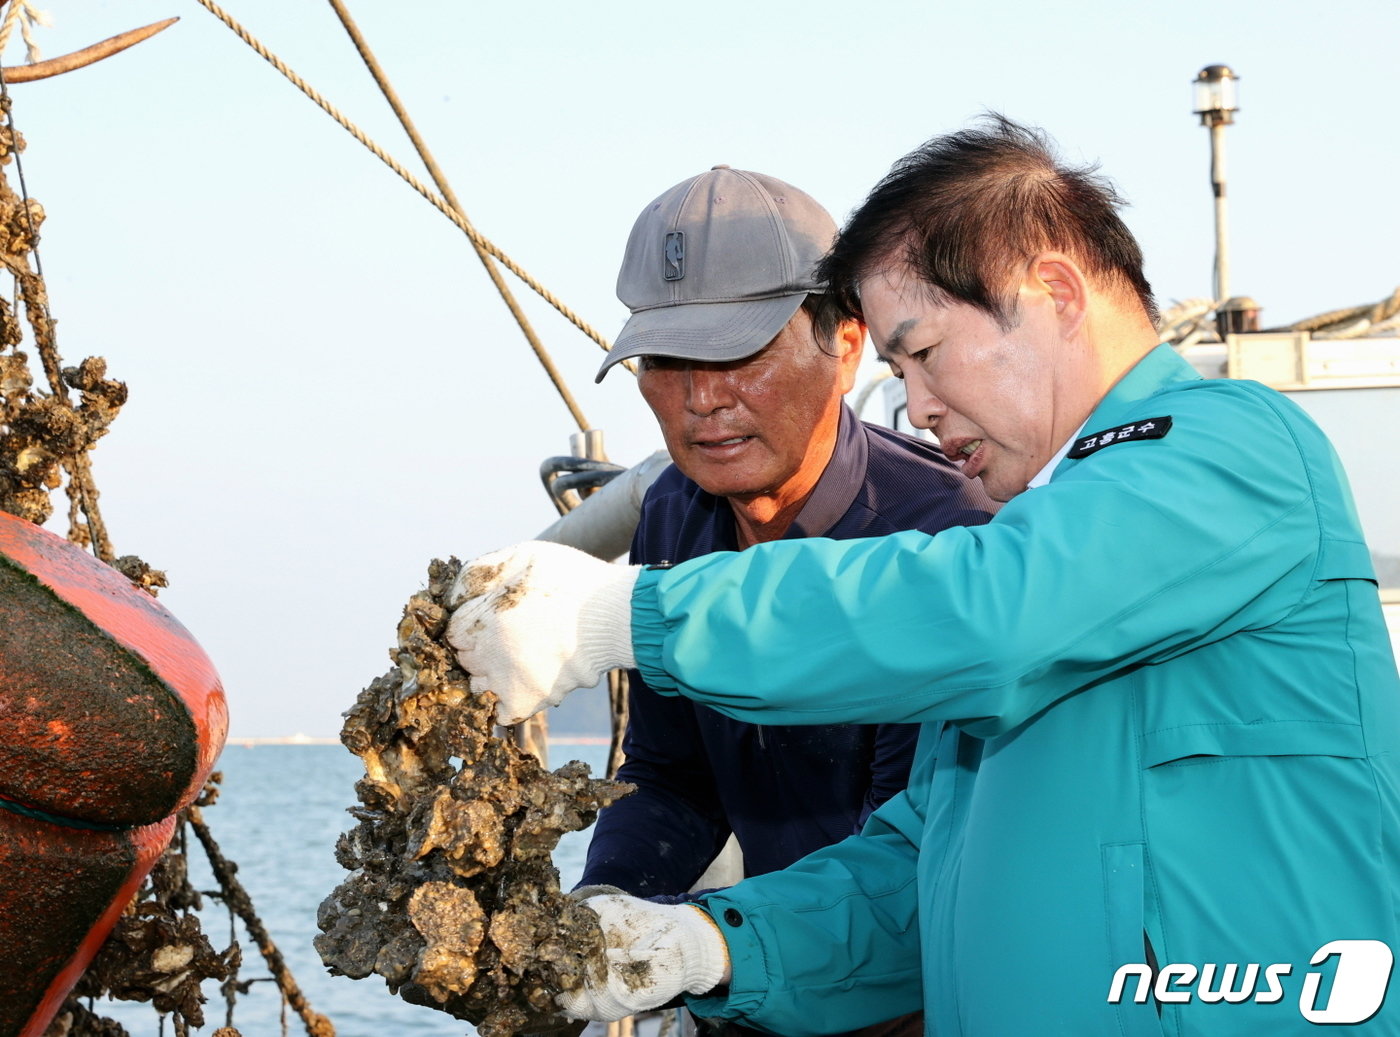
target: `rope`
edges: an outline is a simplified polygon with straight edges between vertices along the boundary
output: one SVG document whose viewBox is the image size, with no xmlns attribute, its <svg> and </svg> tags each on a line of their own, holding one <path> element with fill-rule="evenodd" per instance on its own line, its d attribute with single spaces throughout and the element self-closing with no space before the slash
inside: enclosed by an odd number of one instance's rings
<svg viewBox="0 0 1400 1037">
<path fill-rule="evenodd" d="M 300 90 L 460 229 L 474 245 L 495 259 L 604 350 L 612 347 L 606 339 L 488 239 L 483 236 L 441 197 L 431 191 L 329 103 L 321 95 L 211 0 L 196 0 L 199 4 L 220 20 L 251 48 Z"/>
<path fill-rule="evenodd" d="M 4 70 L 0 66 L 0 158 L 14 157 L 20 192 L 14 193 L 0 167 L 0 199 L 5 233 L 0 268 L 15 277 L 17 300 L 13 310 L 0 300 L 0 359 L 21 362 L 5 369 L 18 386 L 17 394 L 0 385 L 0 431 L 12 432 L 15 414 L 28 410 L 65 418 L 27 431 L 36 446 L 68 472 L 70 540 L 91 545 L 98 556 L 148 591 L 165 580 L 133 555 L 116 560 L 96 503 L 98 495 L 88 454 L 127 397 L 124 384 L 106 379 L 105 360 L 91 356 L 75 367 L 62 368 L 37 243 L 43 209 L 29 198 Z M 209 788 L 186 815 L 205 850 L 228 909 L 242 919 L 262 953 L 285 1001 L 300 1014 L 311 1037 L 335 1037 L 332 1022 L 311 1010 L 235 875 L 236 865 L 224 858 L 203 820 L 199 805 L 214 801 Z M 181 829 L 181 853 L 168 847 L 163 861 L 142 884 L 140 920 L 128 911 L 117 924 L 158 924 L 166 948 L 176 941 L 208 947 L 190 907 L 198 908 L 198 896 L 187 882 Z M 227 975 L 225 966 L 242 958 L 233 938 L 228 951 L 186 967 L 165 977 L 161 992 L 176 998 L 172 1024 L 177 1035 L 189 1035 L 187 1013 L 199 1020 L 200 982 Z M 139 969 L 143 983 L 148 969 L 160 970 L 147 959 L 131 965 L 131 944 L 109 940 L 115 959 L 96 969 L 98 986 L 129 984 Z M 67 828 L 109 832 L 128 831 L 132 826 L 62 816 L 0 796 L 0 812 L 16 813 Z M 16 313 L 21 300 L 51 393 L 34 389 L 25 354 L 17 350 L 23 338 Z M 23 516 L 40 525 L 51 511 L 47 495 L 57 484 L 57 475 L 37 486 L 44 503 Z M 82 1033 L 109 1032 L 108 1022 L 87 1011 Z M 237 1037 L 230 1024 L 214 1036 Z M 236 987 L 224 989 L 231 1009 Z M 137 1000 L 123 989 L 119 1000 Z M 191 1002 L 180 990 L 192 987 Z M 152 999 L 147 986 L 144 1000 Z"/>
<path fill-rule="evenodd" d="M 1391 294 L 1377 303 L 1360 305 L 1331 311 L 1308 318 L 1276 330 L 1309 331 L 1326 338 L 1350 338 L 1363 336 L 1381 326 L 1387 326 L 1400 312 L 1400 287 Z"/>
<path fill-rule="evenodd" d="M 355 22 L 341 0 L 330 0 L 331 5 L 353 42 L 363 61 L 396 115 L 446 202 L 461 219 L 464 227 L 472 226 L 455 194 L 378 63 Z M 590 427 L 556 367 L 489 255 L 476 239 L 469 236 L 472 246 L 491 280 L 582 432 Z"/>
<path fill-rule="evenodd" d="M 1157 325 L 1159 340 L 1170 344 L 1179 351 L 1195 344 L 1203 338 L 1208 330 L 1214 336 L 1213 323 L 1208 328 L 1207 323 L 1223 302 L 1205 298 L 1195 298 L 1176 302 L 1160 315 Z"/>
<path fill-rule="evenodd" d="M 24 9 L 24 0 L 15 0 L 5 12 L 3 20 L 0 24 L 0 53 L 7 47 L 15 22 Z"/>
<path fill-rule="evenodd" d="M 9 812 L 65 828 L 105 832 L 124 832 L 132 830 L 136 826 L 85 821 L 77 818 L 65 817 L 47 812 L 39 808 L 31 807 L 0 795 L 0 809 Z"/>
<path fill-rule="evenodd" d="M 0 23 L 0 53 L 6 49 L 16 23 L 20 24 L 21 34 L 26 46 L 26 58 L 29 63 L 37 62 L 40 57 L 40 52 L 33 34 L 33 25 L 50 26 L 49 17 L 33 5 L 30 0 L 13 0 Z"/>
<path fill-rule="evenodd" d="M 33 6 L 28 0 L 23 0 L 26 16 L 21 23 L 21 33 L 26 46 L 26 57 L 30 63 L 40 61 L 41 53 L 33 33 L 34 26 L 39 25 L 47 27 L 51 25 L 51 21 L 47 15 Z"/>
<path fill-rule="evenodd" d="M 28 236 L 28 252 L 34 256 L 34 270 L 30 270 L 23 249 L 3 258 L 3 264 L 15 278 L 51 393 L 60 404 L 71 412 L 77 412 L 67 391 L 56 343 L 55 322 L 50 313 L 36 229 L 24 174 L 20 138 L 13 119 L 12 102 L 3 73 L 0 69 L 0 106 L 10 138 L 10 147 L 20 188 L 19 196 Z M 70 499 L 70 518 L 69 539 L 91 548 L 97 557 L 110 564 L 117 558 L 97 504 L 99 495 L 86 451 L 92 446 L 90 440 L 85 447 L 61 458 L 61 465 L 69 476 L 65 491 Z M 21 7 L 22 0 L 16 0 L 6 15 L 7 20 Z M 85 526 L 77 521 L 79 511 L 87 518 Z M 102 431 L 89 428 L 89 434 L 95 439 Z"/>
<path fill-rule="evenodd" d="M 335 1037 L 334 1027 L 326 1017 L 312 1010 L 286 965 L 283 957 L 258 916 L 246 891 L 236 876 L 236 866 L 225 858 L 204 821 L 199 806 L 186 807 L 185 817 L 205 851 L 212 871 L 220 886 L 225 903 L 243 922 L 265 960 L 286 1002 L 300 1017 L 309 1037 Z"/>
</svg>

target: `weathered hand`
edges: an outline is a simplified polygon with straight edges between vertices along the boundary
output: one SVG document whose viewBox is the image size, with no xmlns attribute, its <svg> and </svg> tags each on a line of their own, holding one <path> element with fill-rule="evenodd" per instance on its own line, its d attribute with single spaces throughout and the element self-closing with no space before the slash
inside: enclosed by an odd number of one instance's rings
<svg viewBox="0 0 1400 1037">
<path fill-rule="evenodd" d="M 606 942 L 607 972 L 604 980 L 586 983 L 582 989 L 560 992 L 557 1000 L 567 1017 L 609 1022 L 665 1004 L 682 993 L 702 994 L 729 980 L 728 950 L 717 926 L 701 908 L 691 904 L 663 905 L 630 896 L 609 894 L 587 898 L 583 903 L 598 914 Z"/>
<path fill-rule="evenodd" d="M 462 569 L 447 601 L 453 609 L 446 636 L 477 691 L 491 691 L 498 697 L 497 721 L 505 725 L 518 723 L 549 705 L 557 705 L 572 689 L 595 686 L 606 670 L 634 665 L 631 641 L 631 593 L 639 569 L 600 561 L 583 552 L 548 542 L 530 541 L 476 558 Z"/>
</svg>

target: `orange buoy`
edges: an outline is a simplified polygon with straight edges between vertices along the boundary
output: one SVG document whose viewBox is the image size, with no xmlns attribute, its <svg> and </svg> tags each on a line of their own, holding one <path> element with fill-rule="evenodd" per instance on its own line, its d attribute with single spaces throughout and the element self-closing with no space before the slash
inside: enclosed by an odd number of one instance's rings
<svg viewBox="0 0 1400 1037">
<path fill-rule="evenodd" d="M 227 706 L 215 668 L 193 637 L 168 611 L 114 570 L 63 538 L 0 512 L 0 746 L 0 937 L 0 1037 L 39 1037 L 174 833 L 174 815 L 197 796 L 222 748 L 227 732 Z"/>
</svg>

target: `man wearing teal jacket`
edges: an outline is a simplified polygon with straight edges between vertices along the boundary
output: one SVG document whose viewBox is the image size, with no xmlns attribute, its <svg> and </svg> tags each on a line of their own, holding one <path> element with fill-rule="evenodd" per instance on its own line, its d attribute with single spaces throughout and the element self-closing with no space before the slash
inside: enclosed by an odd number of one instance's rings
<svg viewBox="0 0 1400 1037">
<path fill-rule="evenodd" d="M 526 715 L 611 665 L 635 662 L 651 685 L 756 723 L 923 722 L 911 786 L 874 814 L 860 835 L 691 905 L 661 907 L 610 895 L 591 900 L 611 941 L 609 979 L 560 996 L 568 1014 L 603 1019 L 691 993 L 694 1010 L 786 1034 L 831 1033 L 922 1006 L 933 1035 L 1292 1035 L 1339 1023 L 1365 1034 L 1400 1034 L 1400 995 L 1387 998 L 1400 921 L 1400 690 L 1366 549 L 1338 458 L 1316 426 L 1288 400 L 1254 383 L 1202 379 L 1168 347 L 1154 345 L 1150 289 L 1110 188 L 1088 173 L 1058 167 L 1039 134 L 997 119 L 991 127 L 938 138 L 898 164 L 851 219 L 823 268 L 833 291 L 866 320 L 879 352 L 906 381 L 910 413 L 1006 507 L 986 526 L 845 542 L 791 541 L 640 573 L 525 545 L 469 566 L 449 634 L 477 689 L 496 692 L 503 721 Z"/>
</svg>

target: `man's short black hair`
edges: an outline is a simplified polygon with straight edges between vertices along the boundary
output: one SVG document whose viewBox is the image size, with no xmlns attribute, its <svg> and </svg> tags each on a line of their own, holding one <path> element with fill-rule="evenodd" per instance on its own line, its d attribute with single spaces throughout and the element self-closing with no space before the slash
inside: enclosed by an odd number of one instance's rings
<svg viewBox="0 0 1400 1037">
<path fill-rule="evenodd" d="M 813 292 L 805 297 L 800 307 L 807 315 L 811 323 L 813 335 L 819 347 L 825 352 L 832 346 L 837 330 L 851 315 L 846 313 L 840 302 L 829 293 L 817 293 Z"/>
<path fill-rule="evenodd" d="M 1096 166 L 1074 168 L 1061 163 L 1045 133 L 990 112 L 979 126 L 934 138 L 896 163 L 851 216 L 817 271 L 837 305 L 849 316 L 860 317 L 859 281 L 887 264 L 906 265 L 924 282 L 936 301 L 961 301 L 984 311 L 1006 329 L 1015 324 L 1014 295 L 1007 294 L 1020 267 L 1040 251 L 1057 250 L 1066 253 L 1091 275 L 1136 297 L 1154 324 L 1158 315 L 1150 285 L 1143 274 L 1141 249 L 1117 213 L 1124 202 L 1109 181 L 1097 175 Z"/>
</svg>

